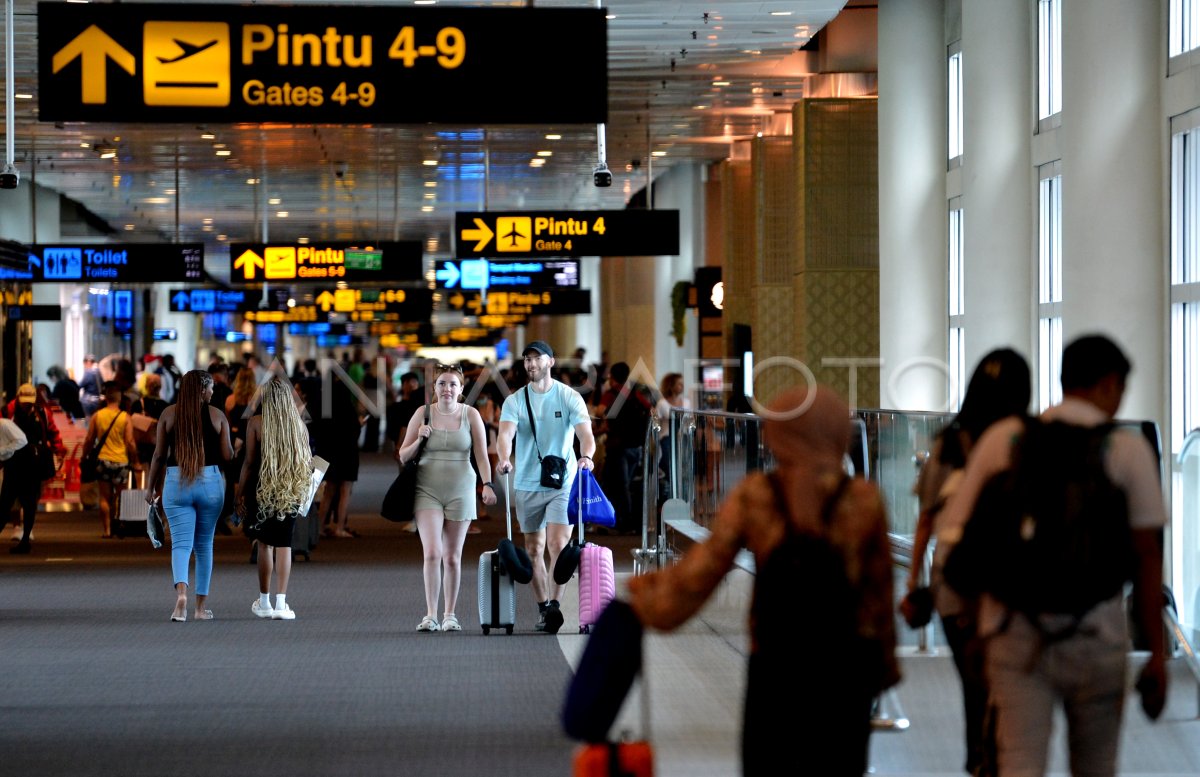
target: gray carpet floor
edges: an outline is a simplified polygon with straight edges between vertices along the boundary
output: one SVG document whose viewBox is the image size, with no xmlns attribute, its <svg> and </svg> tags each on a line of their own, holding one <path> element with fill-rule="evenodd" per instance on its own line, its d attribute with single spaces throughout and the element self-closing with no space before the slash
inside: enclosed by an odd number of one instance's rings
<svg viewBox="0 0 1200 777">
<path fill-rule="evenodd" d="M 350 524 L 362 537 L 321 541 L 310 562 L 296 560 L 287 599 L 299 616 L 292 622 L 260 620 L 249 611 L 257 592 L 255 568 L 247 562 L 248 542 L 240 536 L 217 537 L 215 567 L 208 605 L 216 619 L 170 623 L 173 601 L 168 554 L 139 539 L 101 541 L 94 516 L 54 514 L 40 517 L 30 557 L 0 556 L 0 775 L 164 775 L 181 774 L 398 775 L 568 774 L 574 744 L 560 732 L 559 711 L 570 670 L 556 639 L 534 632 L 535 608 L 528 589 L 519 589 L 517 633 L 483 636 L 478 626 L 476 567 L 479 552 L 494 547 L 504 528 L 498 515 L 478 522 L 484 533 L 468 537 L 458 613 L 465 629 L 459 633 L 418 634 L 414 628 L 424 612 L 420 539 L 373 515 L 395 465 L 364 459 L 364 476 L 353 499 Z"/>
</svg>

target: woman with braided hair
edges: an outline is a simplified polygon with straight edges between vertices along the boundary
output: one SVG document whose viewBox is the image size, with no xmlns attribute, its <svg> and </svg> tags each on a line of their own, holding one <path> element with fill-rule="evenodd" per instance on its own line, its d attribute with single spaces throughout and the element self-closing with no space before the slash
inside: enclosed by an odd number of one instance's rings
<svg viewBox="0 0 1200 777">
<path fill-rule="evenodd" d="M 246 534 L 260 544 L 257 556 L 260 597 L 252 603 L 251 611 L 258 617 L 289 621 L 297 617 L 285 600 L 292 562 L 292 532 L 302 506 L 307 501 L 312 479 L 312 457 L 308 433 L 297 407 L 298 398 L 288 383 L 277 376 L 261 386 L 261 414 L 249 419 L 246 434 L 246 456 L 237 487 L 236 504 L 245 524 Z M 274 608 L 270 601 L 270 581 L 273 570 L 277 576 L 277 592 Z"/>
<path fill-rule="evenodd" d="M 211 374 L 201 370 L 192 370 L 184 375 L 179 385 L 175 404 L 166 408 L 159 419 L 156 446 L 149 474 L 148 503 L 154 504 L 160 499 L 159 480 L 165 466 L 165 478 L 161 490 L 162 507 L 170 527 L 173 578 L 177 597 L 171 621 L 186 622 L 189 561 L 194 552 L 196 560 L 194 617 L 198 620 L 212 619 L 212 612 L 204 607 L 211 579 L 213 538 L 224 500 L 223 466 L 233 455 L 228 422 L 223 413 L 208 405 L 214 388 Z"/>
</svg>

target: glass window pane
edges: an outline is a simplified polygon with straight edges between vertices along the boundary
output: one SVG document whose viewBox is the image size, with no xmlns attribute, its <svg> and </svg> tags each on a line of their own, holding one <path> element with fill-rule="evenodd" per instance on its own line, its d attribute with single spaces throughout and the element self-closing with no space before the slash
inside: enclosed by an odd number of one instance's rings
<svg viewBox="0 0 1200 777">
<path fill-rule="evenodd" d="M 948 71 L 948 116 L 949 144 L 948 157 L 953 159 L 963 154 L 963 138 L 962 95 L 963 91 L 962 78 L 962 52 L 957 52 L 949 56 Z"/>
<path fill-rule="evenodd" d="M 956 316 L 964 314 L 964 292 L 965 288 L 963 274 L 964 263 L 963 250 L 963 212 L 961 208 L 949 211 L 949 244 L 948 248 L 949 266 L 948 305 L 949 315 Z"/>
</svg>

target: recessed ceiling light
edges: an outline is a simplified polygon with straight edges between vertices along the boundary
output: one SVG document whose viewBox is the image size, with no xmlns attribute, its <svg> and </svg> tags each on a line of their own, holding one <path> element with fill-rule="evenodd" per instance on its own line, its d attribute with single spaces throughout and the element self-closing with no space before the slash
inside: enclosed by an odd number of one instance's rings
<svg viewBox="0 0 1200 777">
<path fill-rule="evenodd" d="M 695 111 L 696 110 L 705 110 L 709 108 L 709 106 L 707 105 L 698 105 L 694 106 Z"/>
<path fill-rule="evenodd" d="M 425 181 L 423 185 L 427 188 L 436 188 L 438 184 L 437 181 Z"/>
<path fill-rule="evenodd" d="M 666 151 L 653 151 L 651 155 L 657 157 L 665 157 L 668 152 Z"/>
<path fill-rule="evenodd" d="M 707 36 L 708 41 L 709 40 L 718 40 L 718 36 L 714 34 L 711 34 Z"/>
<path fill-rule="evenodd" d="M 732 83 L 728 81 L 713 81 L 712 84 L 713 86 L 718 87 L 728 86 Z"/>
<path fill-rule="evenodd" d="M 553 154 L 553 152 L 548 150 L 540 150 L 536 152 L 538 157 L 551 157 Z"/>
<path fill-rule="evenodd" d="M 423 212 L 432 212 L 434 211 L 434 207 L 432 206 L 422 206 L 420 210 Z"/>
<path fill-rule="evenodd" d="M 220 149 L 227 148 L 227 144 L 223 143 L 213 143 L 212 146 L 215 149 Z"/>
<path fill-rule="evenodd" d="M 214 220 L 213 218 L 205 218 L 201 220 L 203 224 L 212 224 Z"/>
<path fill-rule="evenodd" d="M 90 149 L 92 144 L 91 144 L 87 142 L 80 142 L 80 146 L 81 148 Z"/>
<path fill-rule="evenodd" d="M 228 149 L 221 149 L 214 152 L 218 156 L 230 156 L 232 153 L 232 151 Z"/>
<path fill-rule="evenodd" d="M 310 242 L 310 238 L 306 236 L 297 238 L 297 242 L 300 244 L 307 244 Z"/>
<path fill-rule="evenodd" d="M 436 193 L 425 193 L 424 196 L 425 199 L 436 199 Z"/>
<path fill-rule="evenodd" d="M 174 195 L 177 193 L 175 189 L 171 188 L 173 189 L 166 189 L 164 190 L 164 194 L 169 195 Z"/>
<path fill-rule="evenodd" d="M 206 132 L 201 134 L 201 139 L 208 140 L 212 140 L 216 137 L 214 133 Z"/>
<path fill-rule="evenodd" d="M 142 199 L 145 204 L 166 204 L 171 201 L 169 197 L 150 197 Z"/>
<path fill-rule="evenodd" d="M 422 164 L 425 166 L 435 166 L 439 165 L 437 160 L 423 160 Z"/>
<path fill-rule="evenodd" d="M 769 15 L 776 16 L 791 16 L 793 11 L 772 11 Z"/>
<path fill-rule="evenodd" d="M 288 211 L 279 211 L 275 214 L 279 218 L 288 218 L 290 214 L 289 213 Z"/>
<path fill-rule="evenodd" d="M 206 225 L 202 226 L 202 231 L 206 232 L 210 232 L 214 231 L 214 227 L 211 225 Z"/>
<path fill-rule="evenodd" d="M 281 198 L 268 198 L 268 205 L 277 205 L 281 204 Z"/>
<path fill-rule="evenodd" d="M 432 5 L 436 4 L 436 0 L 414 0 L 414 5 Z"/>
<path fill-rule="evenodd" d="M 290 308 L 294 308 L 296 305 L 296 300 L 293 298 L 289 298 L 287 301 L 287 307 Z"/>
<path fill-rule="evenodd" d="M 127 231 L 132 231 L 136 228 L 134 224 L 125 224 L 124 226 L 124 230 Z"/>
<path fill-rule="evenodd" d="M 219 241 L 226 241 L 228 238 L 228 236 L 224 234 L 218 234 L 215 238 Z"/>
<path fill-rule="evenodd" d="M 546 140 L 556 141 L 562 139 L 562 134 L 548 134 L 544 136 Z"/>
<path fill-rule="evenodd" d="M 544 166 L 545 162 L 545 158 L 535 158 L 530 160 L 529 165 L 533 167 L 540 167 Z"/>
<path fill-rule="evenodd" d="M 255 178 L 250 178 L 246 179 L 246 184 L 249 185 L 255 185 L 259 183 L 259 179 Z"/>
<path fill-rule="evenodd" d="M 15 93 L 14 96 L 15 99 L 32 99 L 34 95 L 26 93 Z"/>
<path fill-rule="evenodd" d="M 617 18 L 618 17 L 614 14 L 609 14 L 604 17 L 608 20 L 612 20 Z"/>
</svg>

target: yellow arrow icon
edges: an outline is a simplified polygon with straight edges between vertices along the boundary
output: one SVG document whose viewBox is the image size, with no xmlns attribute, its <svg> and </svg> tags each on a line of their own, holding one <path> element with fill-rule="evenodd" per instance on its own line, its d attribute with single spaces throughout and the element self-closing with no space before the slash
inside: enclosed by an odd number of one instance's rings
<svg viewBox="0 0 1200 777">
<path fill-rule="evenodd" d="M 136 75 L 136 60 L 134 56 L 93 23 L 52 57 L 52 72 L 56 74 L 77 58 L 81 58 L 82 88 L 82 103 L 87 104 L 106 104 L 106 61 L 109 57 L 120 67 L 131 75 Z"/>
<path fill-rule="evenodd" d="M 465 229 L 461 231 L 461 240 L 468 241 L 474 240 L 478 241 L 474 247 L 473 252 L 481 252 L 485 246 L 489 243 L 494 234 L 488 225 L 481 218 L 474 218 L 473 220 L 478 229 Z"/>
<path fill-rule="evenodd" d="M 465 303 L 465 297 L 460 293 L 456 293 L 451 296 L 449 300 L 451 307 L 457 310 L 461 310 Z"/>
<path fill-rule="evenodd" d="M 242 269 L 246 280 L 252 280 L 255 276 L 255 269 L 264 267 L 264 260 L 251 250 L 247 250 L 238 257 L 233 266 L 234 270 Z"/>
<path fill-rule="evenodd" d="M 314 302 L 322 308 L 323 312 L 329 312 L 334 303 L 335 299 L 334 295 L 328 291 L 324 291 L 314 299 Z"/>
</svg>

